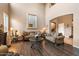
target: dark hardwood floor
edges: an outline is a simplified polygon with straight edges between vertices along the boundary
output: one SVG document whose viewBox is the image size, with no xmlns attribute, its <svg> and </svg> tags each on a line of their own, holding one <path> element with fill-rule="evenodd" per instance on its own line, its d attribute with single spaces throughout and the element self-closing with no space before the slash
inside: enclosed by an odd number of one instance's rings
<svg viewBox="0 0 79 59">
<path fill-rule="evenodd" d="M 29 42 L 24 41 L 26 42 L 21 41 L 14 43 L 13 43 L 9 49 L 10 50 L 15 52 L 21 55 L 26 56 L 76 56 L 74 49 L 74 47 L 72 47 L 72 46 L 67 44 L 56 46 L 52 43 L 50 41 L 44 40 L 41 45 L 43 45 L 38 49 L 31 48 L 31 42 L 27 41 Z"/>
</svg>

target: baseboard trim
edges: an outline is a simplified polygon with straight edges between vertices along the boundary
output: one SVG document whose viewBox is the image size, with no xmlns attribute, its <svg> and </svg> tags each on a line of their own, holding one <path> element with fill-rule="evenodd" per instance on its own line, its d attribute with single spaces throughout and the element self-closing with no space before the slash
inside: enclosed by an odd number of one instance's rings
<svg viewBox="0 0 79 59">
<path fill-rule="evenodd" d="M 74 46 L 74 45 L 72 46 L 79 49 L 79 47 L 78 46 Z"/>
</svg>

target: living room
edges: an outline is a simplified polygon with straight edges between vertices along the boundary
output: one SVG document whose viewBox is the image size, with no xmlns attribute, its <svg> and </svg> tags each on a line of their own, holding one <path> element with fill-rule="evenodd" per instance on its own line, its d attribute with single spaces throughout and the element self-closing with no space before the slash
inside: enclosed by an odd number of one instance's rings
<svg viewBox="0 0 79 59">
<path fill-rule="evenodd" d="M 53 43 L 51 39 L 45 37 L 50 36 L 50 33 L 53 33 L 51 32 L 51 27 L 50 27 L 51 25 L 50 25 L 51 22 L 55 22 L 56 24 L 60 24 L 60 25 L 56 25 L 57 26 L 55 30 L 57 33 L 62 33 L 65 37 L 69 37 L 73 39 L 65 39 L 64 37 L 62 43 L 65 43 L 68 44 L 69 46 L 75 47 L 75 48 L 79 48 L 79 46 L 78 46 L 79 43 L 78 41 L 79 38 L 78 38 L 79 31 L 78 30 L 79 28 L 78 28 L 78 15 L 79 15 L 79 13 L 78 13 L 79 11 L 78 11 L 78 6 L 79 4 L 76 4 L 76 3 L 66 3 L 65 5 L 64 3 L 0 3 L 0 18 L 1 20 L 0 20 L 0 23 L 1 25 L 0 25 L 1 29 L 3 32 L 7 32 L 7 39 L 6 39 L 6 45 L 8 45 L 9 48 L 9 52 L 14 52 L 14 53 L 17 53 L 17 54 L 14 55 L 24 55 L 24 56 L 31 55 L 31 53 L 34 53 L 35 55 L 53 55 L 53 52 L 51 52 L 52 51 L 52 48 L 50 48 L 50 47 L 53 47 L 53 45 L 52 44 Z M 31 44 L 29 44 L 28 40 L 29 41 L 29 34 L 34 36 L 35 34 L 39 34 L 40 32 L 42 33 L 45 32 L 45 36 L 42 36 L 42 38 L 41 39 L 45 40 L 42 42 L 42 44 L 45 49 L 44 49 L 45 51 L 40 51 L 44 53 L 35 52 L 35 53 L 34 52 L 31 52 L 31 53 L 29 52 L 28 51 L 30 51 L 30 48 L 29 45 L 31 45 Z M 75 54 L 73 54 L 71 53 L 73 51 L 71 50 L 72 48 L 69 47 L 67 48 L 67 46 L 66 46 L 66 50 L 69 50 L 64 52 L 61 52 L 60 54 L 56 54 L 57 51 L 56 52 L 54 52 L 55 53 L 55 55 L 75 55 L 76 54 L 76 55 L 79 55 L 77 50 L 75 50 Z M 56 48 L 58 48 L 58 49 L 62 50 L 62 48 L 60 48 L 60 46 L 62 46 L 63 44 L 56 46 Z M 65 32 L 64 29 L 67 29 L 62 26 L 65 26 L 66 25 L 66 26 L 68 29 Z M 17 41 L 17 36 L 18 36 L 18 40 L 20 43 L 15 42 Z M 54 21 L 54 19 L 58 19 L 58 21 L 56 22 Z M 48 43 L 47 46 L 45 46 L 46 42 Z M 34 38 L 32 36 L 30 40 Z M 65 25 L 62 24 L 60 23 L 64 23 Z M 20 47 L 23 48 L 23 49 L 20 49 Z M 27 49 L 27 51 L 25 51 L 25 49 Z M 59 20 L 62 19 L 63 21 Z M 28 46 L 29 48 L 25 47 Z M 69 54 L 69 52 L 70 52 L 71 54 Z M 68 53 L 66 54 L 67 51 Z M 65 24 L 66 22 L 67 24 Z M 73 25 L 71 25 L 72 23 Z M 69 28 L 70 26 L 71 28 Z M 56 39 L 58 38 L 56 37 Z M 49 41 L 49 42 L 47 42 L 47 41 Z M 21 46 L 23 46 L 23 47 L 21 47 Z M 16 48 L 17 46 L 18 48 Z M 19 49 L 21 50 L 19 51 Z M 54 49 L 53 51 L 55 51 Z M 46 53 L 45 51 L 47 51 Z M 59 39 L 59 36 L 58 39 Z M 46 39 L 46 42 L 45 42 Z M 23 42 L 20 42 L 23 41 Z M 61 7 L 63 7 L 61 8 Z M 71 15 L 69 16 L 69 15 Z M 70 22 L 69 21 L 70 20 Z M 52 21 L 50 22 L 50 21 Z M 58 22 L 60 22 L 58 23 Z M 58 28 L 60 28 L 58 29 Z M 22 45 L 20 46 L 20 45 Z M 6 48 L 8 48 L 6 47 Z M 49 48 L 47 49 L 47 48 Z M 20 52 L 20 51 L 22 51 Z M 67 15 L 68 15 L 68 16 Z M 67 21 L 68 21 L 68 22 Z M 59 26 L 59 27 L 58 26 Z M 72 26 L 73 26 L 73 27 Z M 58 27 L 58 28 L 57 27 Z M 57 31 L 58 31 L 58 32 Z M 64 31 L 64 32 L 63 31 Z M 70 32 L 69 31 L 70 31 Z M 39 32 L 39 33 L 38 32 Z M 31 33 L 31 34 L 30 33 Z M 58 34 L 57 35 L 58 35 Z M 48 39 L 48 40 L 47 39 Z M 27 42 L 26 42 L 27 41 Z M 52 42 L 52 43 L 51 42 Z M 58 42 L 59 43 L 59 42 Z M 61 42 L 60 42 L 61 43 Z M 37 43 L 38 44 L 38 43 Z M 50 45 L 51 45 L 51 46 Z M 50 47 L 49 47 L 50 46 Z M 58 47 L 59 47 L 59 48 Z M 24 49 L 24 50 L 23 49 Z M 34 50 L 35 51 L 35 50 Z M 71 50 L 71 51 L 70 50 Z M 19 51 L 19 52 L 18 51 Z M 59 52 L 59 51 L 58 51 Z M 69 51 L 69 52 L 68 51 Z M 22 52 L 22 53 L 21 53 Z M 19 54 L 18 53 L 19 53 Z M 21 53 L 21 54 L 20 53 Z M 32 55 L 33 55 L 33 54 Z"/>
</svg>

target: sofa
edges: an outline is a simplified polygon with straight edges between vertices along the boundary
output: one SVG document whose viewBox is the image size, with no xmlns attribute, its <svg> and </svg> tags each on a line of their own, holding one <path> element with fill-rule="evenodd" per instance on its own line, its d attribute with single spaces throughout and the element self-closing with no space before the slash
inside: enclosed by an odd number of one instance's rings
<svg viewBox="0 0 79 59">
<path fill-rule="evenodd" d="M 5 45 L 1 45 L 0 48 L 0 53 L 8 53 L 8 47 Z"/>
<path fill-rule="evenodd" d="M 58 44 L 64 44 L 64 40 L 65 36 L 61 35 L 59 36 L 57 36 L 55 40 L 55 43 Z"/>
<path fill-rule="evenodd" d="M 63 33 L 57 33 L 59 34 L 55 33 L 51 33 L 51 34 L 46 36 L 46 39 L 52 42 L 52 43 L 59 44 L 64 44 L 64 38 L 66 37 L 61 34 Z"/>
<path fill-rule="evenodd" d="M 23 32 L 22 37 L 23 37 L 23 41 L 28 41 L 30 39 L 27 37 L 29 34 L 29 32 Z"/>
<path fill-rule="evenodd" d="M 49 34 L 47 34 L 46 39 L 54 43 L 55 43 L 55 40 L 57 36 L 57 33 L 53 32 Z"/>
</svg>

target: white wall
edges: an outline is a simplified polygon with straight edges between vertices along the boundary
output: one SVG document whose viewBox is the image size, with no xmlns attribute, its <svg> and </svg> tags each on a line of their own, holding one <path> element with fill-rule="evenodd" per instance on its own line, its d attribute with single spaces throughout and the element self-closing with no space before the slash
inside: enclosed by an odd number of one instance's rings
<svg viewBox="0 0 79 59">
<path fill-rule="evenodd" d="M 10 4 L 10 11 L 11 9 L 10 14 L 11 18 L 10 16 L 11 20 L 11 27 L 13 27 L 13 28 L 22 32 L 23 31 L 27 31 L 28 29 L 26 27 L 27 22 L 26 21 L 28 18 L 28 14 L 30 14 L 28 13 L 33 14 L 38 16 L 38 25 L 37 23 L 38 29 L 39 29 L 45 26 L 45 5 L 41 3 L 24 3 L 26 4 L 22 3 L 20 4 L 16 3 L 18 4 Z M 31 30 L 33 30 L 32 28 Z"/>
<path fill-rule="evenodd" d="M 0 24 L 1 24 L 5 23 L 3 21 L 3 13 L 7 13 L 8 15 L 8 3 L 0 3 Z"/>
<path fill-rule="evenodd" d="M 46 4 L 46 12 L 45 10 L 46 14 L 45 18 L 46 20 L 46 26 L 48 26 L 48 33 L 50 28 L 49 26 L 49 22 L 48 24 L 49 20 L 50 20 L 59 16 L 65 15 L 68 14 L 73 14 L 73 27 L 74 25 L 73 31 L 74 29 L 73 36 L 74 34 L 73 42 L 73 46 L 77 47 L 78 49 L 79 47 L 79 26 L 78 28 L 79 22 L 79 4 L 75 3 L 58 3 L 56 4 L 50 8 L 49 9 L 49 4 Z"/>
</svg>

